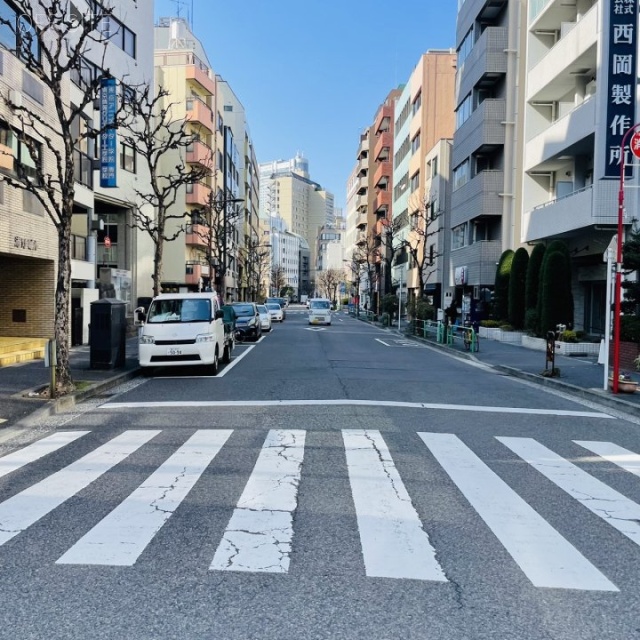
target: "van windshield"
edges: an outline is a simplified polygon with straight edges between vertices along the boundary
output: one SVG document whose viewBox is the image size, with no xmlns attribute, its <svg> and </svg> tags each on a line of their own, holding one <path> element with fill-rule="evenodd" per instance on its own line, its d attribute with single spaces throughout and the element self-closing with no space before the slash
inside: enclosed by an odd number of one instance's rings
<svg viewBox="0 0 640 640">
<path fill-rule="evenodd" d="M 319 310 L 326 310 L 330 309 L 330 302 L 327 300 L 313 300 L 310 304 L 310 309 Z"/>
<path fill-rule="evenodd" d="M 210 301 L 206 299 L 164 299 L 153 301 L 150 307 L 147 319 L 147 323 L 180 323 L 203 322 L 211 322 L 211 310 Z"/>
</svg>

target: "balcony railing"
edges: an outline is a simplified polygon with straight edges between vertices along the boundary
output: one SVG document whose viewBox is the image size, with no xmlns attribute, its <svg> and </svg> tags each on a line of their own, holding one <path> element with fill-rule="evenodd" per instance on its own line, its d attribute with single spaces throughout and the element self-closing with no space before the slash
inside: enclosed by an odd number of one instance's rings
<svg viewBox="0 0 640 640">
<path fill-rule="evenodd" d="M 503 207 L 503 201 L 501 195 L 504 189 L 504 172 L 497 170 L 488 170 L 480 173 L 468 182 L 453 192 L 451 198 L 451 226 L 453 227 L 482 216 L 502 215 Z"/>
<path fill-rule="evenodd" d="M 208 168 L 212 168 L 213 162 L 213 150 L 201 141 L 197 140 L 188 145 L 186 149 L 186 160 L 188 163 L 197 164 Z"/>
<path fill-rule="evenodd" d="M 206 247 L 209 243 L 209 229 L 207 226 L 198 224 L 191 224 L 186 226 L 185 243 L 188 246 Z"/>
<path fill-rule="evenodd" d="M 205 205 L 208 203 L 211 190 L 209 186 L 197 183 L 192 185 L 187 185 L 186 202 L 189 204 L 196 204 Z"/>
<path fill-rule="evenodd" d="M 198 98 L 191 97 L 186 99 L 186 116 L 189 121 L 192 122 L 201 124 L 207 128 L 210 132 L 214 132 L 213 112 L 205 102 Z"/>
</svg>

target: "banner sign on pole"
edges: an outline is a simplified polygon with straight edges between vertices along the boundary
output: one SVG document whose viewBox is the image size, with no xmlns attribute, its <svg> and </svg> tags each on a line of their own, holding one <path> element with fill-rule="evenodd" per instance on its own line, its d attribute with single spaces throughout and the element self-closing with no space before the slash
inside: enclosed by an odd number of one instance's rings
<svg viewBox="0 0 640 640">
<path fill-rule="evenodd" d="M 632 168 L 627 166 L 628 156 L 628 149 L 623 150 L 624 157 L 621 156 L 621 144 L 625 132 L 635 124 L 635 101 L 636 91 L 638 0 L 609 0 L 609 35 L 607 65 L 607 110 L 606 121 L 607 127 L 604 178 L 620 179 L 620 163 L 625 161 L 625 177 L 632 176 Z"/>
<path fill-rule="evenodd" d="M 100 187 L 105 188 L 112 188 L 117 186 L 116 174 L 117 166 L 117 136 L 115 126 L 115 117 L 117 106 L 117 90 L 115 78 L 103 78 L 101 81 L 100 104 L 101 125 L 100 144 Z"/>
</svg>

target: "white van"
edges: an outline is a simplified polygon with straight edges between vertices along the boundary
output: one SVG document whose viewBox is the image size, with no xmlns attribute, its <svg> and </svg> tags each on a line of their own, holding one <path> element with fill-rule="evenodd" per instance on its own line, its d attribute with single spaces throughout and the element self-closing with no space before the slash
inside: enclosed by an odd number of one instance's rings
<svg viewBox="0 0 640 640">
<path fill-rule="evenodd" d="M 329 299 L 321 298 L 313 298 L 309 300 L 309 311 L 308 318 L 309 324 L 322 324 L 331 325 L 331 303 Z"/>
<path fill-rule="evenodd" d="M 217 375 L 220 357 L 228 362 L 231 354 L 225 352 L 223 314 L 215 291 L 205 293 L 183 293 L 161 294 L 153 299 L 146 314 L 142 307 L 135 310 L 135 324 L 140 327 L 139 340 L 139 364 L 146 372 L 152 367 L 199 365 L 206 366 L 212 375 Z"/>
</svg>

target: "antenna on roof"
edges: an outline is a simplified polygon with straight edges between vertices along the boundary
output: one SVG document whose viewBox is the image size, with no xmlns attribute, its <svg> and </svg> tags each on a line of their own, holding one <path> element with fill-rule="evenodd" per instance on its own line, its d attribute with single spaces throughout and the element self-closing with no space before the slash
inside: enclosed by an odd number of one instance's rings
<svg viewBox="0 0 640 640">
<path fill-rule="evenodd" d="M 176 16 L 181 19 L 182 15 L 182 7 L 186 8 L 190 5 L 190 12 L 187 8 L 187 14 L 186 20 L 189 25 L 190 29 L 193 30 L 193 0 L 189 3 L 188 0 L 170 0 L 175 4 L 176 8 Z"/>
</svg>

